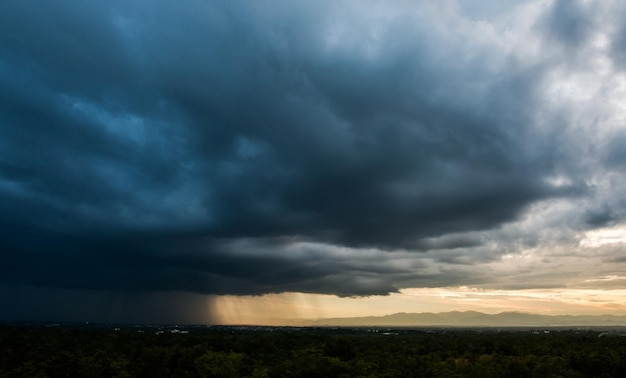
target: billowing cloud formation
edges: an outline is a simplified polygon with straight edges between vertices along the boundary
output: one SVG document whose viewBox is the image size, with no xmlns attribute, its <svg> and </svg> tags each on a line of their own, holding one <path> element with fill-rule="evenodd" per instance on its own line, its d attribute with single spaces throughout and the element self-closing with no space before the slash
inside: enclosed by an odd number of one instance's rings
<svg viewBox="0 0 626 378">
<path fill-rule="evenodd" d="M 625 110 L 618 96 L 626 94 L 623 58 L 626 53 L 626 8 L 618 2 L 559 1 L 491 2 L 446 1 L 442 2 L 221 2 L 111 2 L 101 3 L 43 1 L 37 4 L 4 1 L 0 7 L 0 275 L 3 284 L 121 292 L 170 290 L 214 294 L 256 294 L 288 291 L 336 294 L 342 296 L 384 294 L 403 288 L 459 285 L 516 286 L 491 269 L 506 256 L 531 248 L 542 255 L 565 245 L 577 245 L 583 231 L 624 222 Z M 564 286 L 559 279 L 529 281 L 522 276 L 523 286 Z"/>
</svg>

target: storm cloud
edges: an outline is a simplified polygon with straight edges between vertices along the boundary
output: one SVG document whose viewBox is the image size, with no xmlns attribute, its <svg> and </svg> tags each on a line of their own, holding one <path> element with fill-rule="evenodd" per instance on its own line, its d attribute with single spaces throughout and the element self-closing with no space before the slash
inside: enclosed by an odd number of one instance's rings
<svg viewBox="0 0 626 378">
<path fill-rule="evenodd" d="M 625 89 L 610 78 L 623 77 L 624 18 L 606 16 L 625 12 L 617 2 L 483 2 L 476 8 L 468 2 L 244 2 L 62 2 L 49 0 L 37 3 L 7 2 L 0 4 L 0 264 L 0 283 L 72 290 L 102 290 L 124 293 L 172 291 L 207 294 L 320 293 L 351 296 L 388 294 L 404 287 L 489 284 L 494 275 L 481 267 L 526 248 L 541 248 L 555 240 L 576 244 L 584 231 L 624 221 L 626 202 L 621 200 L 626 144 L 614 97 Z M 566 85 L 584 78 L 601 83 L 591 90 Z"/>
</svg>

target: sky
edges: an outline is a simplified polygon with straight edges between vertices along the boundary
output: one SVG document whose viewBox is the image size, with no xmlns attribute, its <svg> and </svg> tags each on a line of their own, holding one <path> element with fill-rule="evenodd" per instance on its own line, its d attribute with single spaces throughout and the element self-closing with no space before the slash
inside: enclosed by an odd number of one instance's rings
<svg viewBox="0 0 626 378">
<path fill-rule="evenodd" d="M 481 311 L 489 313 L 520 311 L 547 314 L 626 314 L 626 4 L 620 0 L 264 1 L 117 1 L 0 1 L 0 302 L 0 319 L 133 322 L 242 323 L 281 324 L 281 319 L 379 315 L 401 312 Z"/>
</svg>

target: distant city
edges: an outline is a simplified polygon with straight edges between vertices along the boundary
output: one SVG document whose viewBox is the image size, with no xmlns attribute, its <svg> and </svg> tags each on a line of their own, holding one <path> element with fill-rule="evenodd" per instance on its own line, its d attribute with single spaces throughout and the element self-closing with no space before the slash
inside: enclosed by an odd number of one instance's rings
<svg viewBox="0 0 626 378">
<path fill-rule="evenodd" d="M 346 328 L 355 327 L 360 329 L 370 327 L 377 329 L 386 327 L 395 328 L 479 328 L 483 329 L 516 328 L 571 328 L 586 327 L 602 329 L 626 329 L 626 316 L 606 315 L 544 315 L 514 312 L 504 312 L 496 314 L 489 314 L 473 311 L 454 311 L 438 313 L 398 313 L 382 316 L 306 319 L 275 319 L 273 325 L 261 324 L 162 324 L 87 322 L 19 321 L 5 321 L 0 324 L 15 326 L 56 327 L 111 328 L 116 331 L 129 328 L 137 328 L 139 332 L 152 332 L 157 335 L 166 333 L 175 334 L 185 334 L 195 329 L 203 329 L 210 328 L 215 329 L 248 330 L 297 330 L 301 328 L 322 328 L 335 327 Z"/>
</svg>

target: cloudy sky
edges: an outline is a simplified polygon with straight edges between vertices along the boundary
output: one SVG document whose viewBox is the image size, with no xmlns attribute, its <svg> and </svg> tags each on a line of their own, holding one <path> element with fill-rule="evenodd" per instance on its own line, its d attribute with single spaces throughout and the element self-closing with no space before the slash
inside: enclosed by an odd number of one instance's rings
<svg viewBox="0 0 626 378">
<path fill-rule="evenodd" d="M 0 281 L 1 319 L 46 320 L 221 322 L 267 321 L 271 318 L 372 315 L 405 312 L 462 310 L 626 314 L 626 4 L 621 1 L 517 1 L 487 0 L 399 1 L 67 1 L 0 1 Z"/>
</svg>

